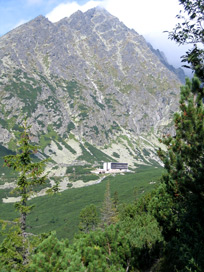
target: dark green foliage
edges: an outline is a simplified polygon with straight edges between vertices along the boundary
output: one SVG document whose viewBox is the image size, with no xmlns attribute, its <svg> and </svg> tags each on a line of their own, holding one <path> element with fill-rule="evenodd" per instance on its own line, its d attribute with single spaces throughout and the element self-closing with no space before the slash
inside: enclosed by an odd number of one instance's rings
<svg viewBox="0 0 204 272">
<path fill-rule="evenodd" d="M 186 62 L 190 65 L 184 65 L 184 67 L 190 68 L 194 70 L 196 75 L 203 81 L 204 79 L 204 52 L 203 48 L 204 40 L 204 32 L 203 28 L 204 14 L 204 5 L 203 0 L 179 0 L 180 4 L 183 5 L 185 14 L 183 16 L 181 13 L 176 17 L 182 21 L 182 23 L 178 23 L 172 32 L 169 33 L 169 37 L 173 40 L 180 44 L 193 44 L 193 48 L 188 50 L 182 58 L 182 62 Z"/>
<path fill-rule="evenodd" d="M 79 160 L 83 160 L 89 162 L 89 163 L 109 161 L 115 161 L 115 160 L 101 151 L 96 147 L 87 142 L 85 142 L 84 147 L 81 143 L 80 146 L 81 150 L 82 148 L 83 155 L 79 156 L 77 159 Z"/>
<path fill-rule="evenodd" d="M 97 210 L 95 205 L 91 204 L 88 206 L 87 206 L 83 209 L 81 211 L 79 215 L 80 222 L 79 223 L 79 230 L 83 232 L 87 233 L 93 230 L 95 230 L 98 224 L 99 220 Z"/>
<path fill-rule="evenodd" d="M 96 161 L 116 161 L 114 160 L 109 156 L 104 153 L 97 148 L 90 144 L 91 143 L 86 142 L 85 145 L 85 146 L 91 153 Z"/>
<path fill-rule="evenodd" d="M 118 153 L 114 152 L 113 152 L 112 156 L 116 158 L 120 158 L 120 155 Z"/>
<path fill-rule="evenodd" d="M 83 181 L 84 182 L 90 182 L 88 181 L 98 180 L 99 179 L 98 175 L 92 174 L 88 174 L 90 175 L 83 175 L 78 177 L 78 179 Z"/>
<path fill-rule="evenodd" d="M 50 82 L 46 77 L 41 74 L 38 74 L 39 78 L 40 76 L 40 81 L 42 82 L 49 87 L 50 90 L 54 93 L 56 89 Z"/>
<path fill-rule="evenodd" d="M 195 70 L 195 74 L 200 78 L 200 80 L 204 81 L 204 50 L 199 48 L 195 43 L 193 49 L 191 49 L 187 51 L 185 56 L 183 56 L 182 61 L 183 62 L 188 63 L 188 65 L 183 65 L 183 67 L 193 69 Z M 204 33 L 203 36 L 204 38 Z"/>
<path fill-rule="evenodd" d="M 17 221 L 12 223 L 5 225 L 2 221 L 1 224 L 4 224 L 2 230 L 3 228 L 3 233 L 6 237 L 2 243 L 0 245 L 0 270 L 2 271 L 9 272 L 13 270 L 14 268 L 16 269 L 12 271 L 23 271 L 23 265 L 22 267 L 23 260 L 22 253 L 21 255 L 20 248 L 22 251 L 23 240 L 18 222 Z"/>
<path fill-rule="evenodd" d="M 0 118 L 0 123 L 3 128 L 6 128 L 7 127 L 7 123 L 5 119 Z"/>
<path fill-rule="evenodd" d="M 204 106 L 203 108 L 204 90 L 200 86 L 198 79 L 194 78 L 192 82 L 188 79 L 185 86 L 181 88 L 180 108 L 181 112 L 176 114 L 174 122 L 175 122 L 176 133 L 175 137 L 168 137 L 163 141 L 168 147 L 169 157 L 164 159 L 164 154 L 160 151 L 160 156 L 164 161 L 166 170 L 170 173 L 174 184 L 177 179 L 178 186 L 177 191 L 173 193 L 178 194 L 179 199 L 179 194 L 183 195 L 187 198 L 192 196 L 192 193 L 198 195 L 201 200 L 204 192 L 204 186 L 202 178 L 204 173 L 203 163 L 204 161 L 204 141 L 203 143 L 204 135 Z M 171 168 L 175 165 L 175 168 Z"/>
<path fill-rule="evenodd" d="M 39 245 L 35 251 L 35 253 L 32 258 L 31 264 L 29 266 L 27 270 L 29 272 L 37 272 L 35 271 L 42 272 L 67 271 L 68 264 L 68 260 L 65 258 L 66 254 L 66 249 L 68 246 L 68 242 L 67 240 L 59 241 L 56 237 L 54 233 L 53 233 Z"/>
<path fill-rule="evenodd" d="M 54 129 L 52 125 L 48 125 L 47 128 L 47 134 L 40 135 L 40 146 L 43 151 L 44 149 L 48 144 L 49 146 L 52 140 L 58 141 L 58 135 Z"/>
<path fill-rule="evenodd" d="M 203 152 L 204 154 L 204 121 L 203 123 L 204 115 L 204 109 L 203 105 L 204 91 L 200 86 L 200 82 L 195 78 L 193 81 L 187 80 L 186 85 L 181 88 L 181 94 L 180 107 L 181 113 L 176 113 L 174 123 L 175 121 L 176 134 L 174 138 L 170 136 L 162 141 L 168 146 L 168 152 L 169 156 L 165 158 L 165 153 L 160 151 L 160 156 L 163 160 L 166 168 L 169 174 L 164 178 L 169 187 L 171 187 L 171 183 L 173 188 L 175 189 L 174 195 L 177 195 L 178 199 L 183 197 L 188 198 L 192 198 L 192 194 L 196 195 L 200 200 L 204 191 L 204 186 L 202 178 L 204 173 L 203 165 L 204 159 Z M 178 183 L 176 190 L 175 188 L 175 182 Z M 170 178 L 171 182 L 168 182 Z"/>
<path fill-rule="evenodd" d="M 68 92 L 71 99 L 74 99 L 76 95 L 79 95 L 79 91 L 80 87 L 78 83 L 76 81 L 72 80 L 72 81 L 67 82 L 67 84 L 66 88 Z"/>
<path fill-rule="evenodd" d="M 76 154 L 77 152 L 69 145 L 64 141 L 62 141 L 62 142 L 66 149 L 68 149 L 72 154 Z"/>
<path fill-rule="evenodd" d="M 160 231 L 154 218 L 149 215 L 146 217 L 132 213 L 132 217 L 127 213 L 117 224 L 115 219 L 102 225 L 105 231 L 97 230 L 86 235 L 79 235 L 70 246 L 67 241 L 59 241 L 54 234 L 43 240 L 32 255 L 32 260 L 27 265 L 26 271 L 91 271 L 131 271 L 137 271 L 137 269 L 145 269 L 152 266 L 158 256 L 159 249 L 159 245 L 162 240 Z M 94 194 L 96 197 L 95 201 L 98 205 L 100 189 L 94 187 L 92 188 L 82 188 L 78 190 L 73 190 L 74 203 L 71 207 L 70 197 L 65 196 L 69 191 L 64 192 L 52 201 L 54 205 L 50 205 L 47 197 L 41 198 L 37 201 L 38 203 L 46 201 L 47 205 L 46 211 L 46 215 L 52 215 L 49 225 L 60 224 L 63 231 L 68 230 L 73 227 L 70 220 L 66 220 L 59 219 L 60 211 L 64 214 L 64 208 L 58 203 L 61 198 L 63 204 L 66 208 L 66 213 L 70 208 L 73 212 L 77 207 L 77 199 L 82 199 L 86 201 L 85 193 L 83 196 L 77 195 L 77 191 L 86 192 L 93 201 Z M 89 231 L 94 228 L 97 223 L 96 209 L 95 205 L 91 205 L 88 210 L 81 211 L 82 225 L 81 223 L 82 230 Z M 124 185 L 126 189 L 133 185 L 127 183 L 134 174 L 127 174 L 124 176 L 118 176 L 118 180 L 112 177 L 109 178 L 113 186 L 112 191 L 120 187 L 121 180 L 125 178 L 125 183 Z M 110 188 L 106 190 L 104 203 L 109 204 L 103 206 L 110 207 L 113 211 L 118 205 L 118 195 L 115 196 L 115 203 L 110 197 Z M 34 211 L 33 215 L 37 224 L 42 224 L 41 217 L 45 215 L 39 207 L 37 212 Z M 142 172 L 137 182 L 138 187 L 142 185 L 144 190 L 144 183 L 138 183 L 144 173 L 148 176 L 147 172 Z M 80 166 L 75 169 L 77 173 L 86 171 Z M 59 212 L 55 211 L 56 207 L 61 207 Z M 105 182 L 97 186 L 104 187 Z M 24 271 L 24 267 L 16 271 Z M 106 224 L 110 225 L 107 229 L 104 225 Z M 35 203 L 33 199 L 29 204 Z M 124 194 L 124 190 L 121 186 L 121 190 Z M 63 194 L 66 198 L 62 198 Z M 110 218 L 115 218 L 115 215 Z M 113 222 L 115 225 L 111 225 Z"/>
<path fill-rule="evenodd" d="M 79 113 L 80 111 L 79 116 L 82 117 L 82 121 L 83 120 L 89 115 L 90 109 L 90 108 L 83 104 L 80 104 L 78 107 Z"/>
<path fill-rule="evenodd" d="M 152 266 L 158 257 L 160 253 L 160 249 L 163 243 L 163 238 L 158 223 L 154 217 L 148 213 L 143 212 L 142 214 L 135 213 L 132 218 L 126 217 L 124 221 L 121 222 L 121 226 L 123 230 L 126 234 L 126 238 L 127 238 L 129 242 L 129 246 L 131 250 L 131 255 L 132 259 L 133 267 L 140 271 L 144 271 Z"/>
<path fill-rule="evenodd" d="M 75 129 L 75 126 L 73 122 L 70 122 L 67 127 L 67 131 L 68 133 L 72 131 L 71 130 Z"/>
<path fill-rule="evenodd" d="M 89 174 L 92 169 L 90 166 L 91 165 L 82 165 L 84 166 L 78 165 L 80 166 L 73 166 L 67 167 L 66 174 L 76 172 L 74 173 L 78 175 L 85 174 Z"/>
<path fill-rule="evenodd" d="M 152 190 L 158 183 L 163 170 L 161 167 L 157 168 L 146 166 L 140 166 L 135 173 L 128 173 L 124 175 L 109 176 L 99 184 L 82 188 L 68 189 L 53 197 L 45 196 L 35 198 L 29 201 L 29 205 L 35 205 L 35 207 L 28 216 L 28 224 L 31 228 L 32 233 L 37 234 L 56 230 L 57 236 L 59 238 L 64 238 L 68 237 L 71 241 L 73 239 L 74 235 L 77 231 L 79 222 L 79 213 L 83 208 L 91 203 L 97 206 L 98 211 L 99 211 L 104 200 L 104 196 L 106 185 L 106 181 L 110 180 L 110 188 L 112 197 L 114 196 L 114 192 L 117 191 L 120 203 L 128 203 L 134 200 L 134 187 L 138 188 L 137 199 L 143 196 L 148 192 Z M 2 197 L 6 197 L 6 193 L 8 196 L 8 190 L 0 190 L 0 204 L 1 218 L 8 220 L 18 217 L 13 208 L 13 204 L 11 203 L 6 204 L 2 202 Z M 83 166 L 75 166 L 76 175 L 82 175 L 84 170 L 86 175 L 90 170 L 88 165 Z M 67 169 L 69 173 L 73 172 L 73 166 Z M 54 217 L 55 223 L 49 223 Z M 156 183 L 154 184 L 150 184 L 150 180 Z"/>
<path fill-rule="evenodd" d="M 113 103 L 112 99 L 104 97 L 106 98 L 104 99 L 107 106 L 107 107 L 111 109 L 115 107 L 113 107 Z"/>
<path fill-rule="evenodd" d="M 12 155 L 16 154 L 12 151 L 8 149 L 1 145 L 0 146 L 0 165 L 3 165 L 4 163 L 4 157 L 7 155 Z M 1 166 L 0 168 L 0 172 L 1 178 L 3 173 L 4 173 L 4 176 L 2 176 L 6 178 L 11 177 L 9 178 L 14 177 L 17 175 L 15 173 L 6 167 L 2 168 Z M 3 179 L 2 177 L 1 179 Z"/>
<path fill-rule="evenodd" d="M 5 91 L 11 94 L 11 96 L 16 96 L 27 105 L 22 109 L 26 112 L 27 116 L 31 116 L 31 114 L 34 110 L 36 106 L 36 101 L 37 97 L 41 92 L 41 88 L 38 83 L 34 78 L 29 77 L 27 73 L 24 72 L 19 69 L 19 70 L 14 71 L 14 75 L 12 80 L 9 80 L 9 81 L 5 87 Z M 22 80 L 22 76 L 25 80 L 25 82 L 23 81 Z"/>
<path fill-rule="evenodd" d="M 100 226 L 103 230 L 105 227 L 106 226 L 108 226 L 117 222 L 118 218 L 117 219 L 117 214 L 115 206 L 111 198 L 110 188 L 110 184 L 111 183 L 107 182 L 106 187 L 106 189 L 104 197 L 104 201 L 102 205 L 101 212 L 101 219 Z"/>
<path fill-rule="evenodd" d="M 127 248 L 126 244 L 127 240 L 123 237 L 122 233 L 118 233 L 118 231 L 113 228 L 109 228 L 104 232 L 99 231 L 93 232 L 87 235 L 83 235 L 78 237 L 73 244 L 68 247 L 68 243 L 59 241 L 52 235 L 46 240 L 37 248 L 36 253 L 33 257 L 33 261 L 28 270 L 29 272 L 40 271 L 38 272 L 51 271 L 68 271 L 72 272 L 77 271 L 103 272 L 110 271 L 114 272 L 125 271 L 123 267 L 123 262 L 125 262 L 127 257 L 124 253 Z"/>
<path fill-rule="evenodd" d="M 142 209 L 136 206 L 138 205 L 132 204 L 132 209 L 127 210 L 125 206 L 126 212 L 122 219 L 117 224 L 106 227 L 103 231 L 99 229 L 92 231 L 88 234 L 81 234 L 76 236 L 72 244 L 69 245 L 66 241 L 61 241 L 57 240 L 54 234 L 53 234 L 44 241 L 37 247 L 36 252 L 32 259 L 32 263 L 27 271 L 68 271 L 72 272 L 79 271 L 101 272 L 136 271 L 148 271 L 159 257 L 160 246 L 162 242 L 161 232 L 154 217 L 147 213 L 140 214 L 136 211 Z"/>
<path fill-rule="evenodd" d="M 16 81 L 11 82 L 8 86 L 7 84 L 4 91 L 11 92 L 11 93 L 15 91 L 15 92 L 18 96 L 20 98 L 23 100 L 28 100 L 27 102 L 31 101 L 36 100 L 37 96 L 37 95 L 40 90 L 39 88 L 33 88 L 29 83 L 25 83 L 19 80 L 20 81 L 14 82 Z"/>
<path fill-rule="evenodd" d="M 114 130 L 121 130 L 120 127 L 117 122 L 113 121 L 113 125 L 112 123 L 111 128 Z"/>
<path fill-rule="evenodd" d="M 92 127 L 95 132 L 96 135 L 99 135 L 99 130 L 97 126 L 94 126 Z"/>
<path fill-rule="evenodd" d="M 113 130 L 120 131 L 121 129 L 119 125 L 118 126 L 117 122 L 113 121 L 113 122 L 110 127 L 110 129 L 105 131 L 105 134 L 107 135 L 107 139 L 108 137 L 109 132 L 112 136 L 113 133 Z"/>
<path fill-rule="evenodd" d="M 83 160 L 89 163 L 94 163 L 94 159 L 92 155 L 88 152 L 84 146 L 80 143 L 80 147 L 82 151 L 82 155 L 81 155 L 76 159 L 78 160 L 82 160 L 83 162 Z"/>
<path fill-rule="evenodd" d="M 174 227 L 178 219 L 178 211 L 175 209 L 174 204 L 174 199 L 167 191 L 166 185 L 165 183 L 161 183 L 157 188 L 148 205 L 148 209 L 154 216 L 162 226 L 163 236 L 168 237 L 170 232 Z"/>
<path fill-rule="evenodd" d="M 39 244 L 46 238 L 49 236 L 44 234 L 37 236 L 31 236 L 24 241 L 23 242 L 23 238 L 21 234 L 21 230 L 19 225 L 18 220 L 16 220 L 12 222 L 8 222 L 2 221 L 1 224 L 3 225 L 2 232 L 5 237 L 3 241 L 0 245 L 0 271 L 3 272 L 27 272 L 28 264 L 30 260 L 31 253 L 33 253 L 33 251 L 37 246 Z M 28 250 L 29 257 L 27 260 L 27 264 L 25 264 L 23 258 L 22 254 L 23 246 L 26 246 L 27 252 Z"/>
<path fill-rule="evenodd" d="M 18 225 L 13 233 L 14 241 L 10 244 L 8 237 L 3 241 L 1 253 L 0 257 L 4 262 L 4 252 L 7 256 L 9 252 L 13 252 L 13 258 L 12 263 L 14 268 L 19 265 L 23 265 L 27 264 L 30 252 L 30 244 L 27 237 L 30 235 L 27 232 L 27 216 L 31 211 L 33 209 L 33 205 L 28 205 L 28 199 L 33 192 L 33 186 L 44 184 L 46 177 L 42 175 L 44 170 L 45 161 L 37 162 L 32 162 L 32 155 L 37 152 L 36 146 L 32 145 L 30 141 L 30 137 L 27 126 L 25 121 L 20 139 L 18 143 L 19 145 L 17 154 L 12 155 L 8 155 L 4 157 L 5 162 L 5 166 L 11 168 L 18 173 L 17 185 L 14 191 L 18 193 L 21 198 L 15 205 L 16 209 L 20 215 L 19 221 L 15 222 L 8 222 L 11 224 Z M 15 252 L 20 257 L 16 260 L 15 256 Z"/>
<path fill-rule="evenodd" d="M 102 183 L 92 187 L 71 190 L 67 190 L 50 202 L 47 197 L 30 201 L 28 206 L 28 187 L 37 181 L 42 171 L 37 169 L 37 177 L 34 175 L 29 153 L 25 153 L 25 145 L 29 145 L 27 136 L 22 139 L 24 146 L 20 154 L 7 156 L 9 165 L 20 172 L 18 181 L 19 191 L 22 199 L 16 207 L 25 218 L 21 218 L 20 224 L 14 224 L 13 229 L 8 230 L 8 236 L 0 246 L 0 265 L 1 271 L 28 271 L 33 272 L 68 271 L 73 272 L 77 271 L 98 272 L 157 271 L 164 272 L 192 271 L 197 272 L 204 271 L 204 185 L 203 181 L 204 173 L 204 109 L 203 105 L 204 97 L 204 91 L 198 78 L 191 80 L 187 80 L 185 86 L 181 88 L 180 112 L 175 115 L 175 136 L 164 137 L 162 141 L 167 147 L 167 151 L 158 150 L 159 155 L 164 163 L 166 171 L 158 187 L 151 194 L 147 194 L 139 199 L 141 194 L 152 189 L 144 182 L 157 181 L 158 172 L 148 172 L 147 168 L 139 169 L 137 173 L 122 176 L 108 177 Z M 188 14 L 190 19 L 177 26 L 172 36 L 178 43 L 185 43 L 191 41 L 203 43 L 203 0 L 180 0 Z M 61 236 L 68 236 L 76 224 L 76 211 L 81 211 L 78 217 L 80 221 L 80 228 L 84 233 L 77 234 L 72 244 L 65 240 L 60 242 L 54 233 L 42 241 L 35 244 L 25 236 L 26 218 L 36 200 L 40 208 L 30 220 L 34 229 L 40 227 L 45 229 L 58 227 Z M 195 45 L 193 50 L 189 51 L 183 59 L 189 63 L 195 70 L 197 76 L 203 80 L 203 51 Z M 91 144 L 85 143 L 81 159 L 91 162 L 113 160 Z M 72 81 L 67 85 L 70 98 L 74 100 L 79 91 L 76 82 Z M 88 107 L 79 104 L 82 119 L 88 115 Z M 98 222 L 97 211 L 101 206 L 101 229 L 95 229 Z M 59 140 L 52 130 L 48 132 L 52 139 Z M 118 124 L 114 123 L 109 131 L 119 129 Z M 79 168 L 74 169 L 74 177 L 83 169 Z M 111 195 L 117 188 L 118 194 L 114 193 L 114 200 L 111 199 Z M 118 199 L 129 204 L 119 205 Z M 9 125 L 13 126 L 15 119 L 11 119 Z M 45 215 L 49 224 L 43 224 Z M 46 212 L 41 211 L 42 206 L 46 207 Z M 131 86 L 127 86 L 125 92 L 128 92 Z M 73 175 L 68 167 L 69 177 Z M 31 262 L 28 256 L 33 252 Z M 102 199 L 105 190 L 105 198 L 102 204 Z M 143 155 L 149 155 L 145 149 Z M 87 206 L 91 202 L 97 205 Z M 93 128 L 97 134 L 98 128 Z M 57 144 L 60 150 L 62 145 Z M 71 213 L 73 217 L 67 217 Z M 84 177 L 90 178 L 89 174 Z M 99 108 L 104 108 L 99 104 Z M 131 204 L 131 199 L 135 200 Z"/>
<path fill-rule="evenodd" d="M 150 154 L 150 153 L 147 149 L 143 149 L 143 153 L 145 156 L 149 156 Z"/>
<path fill-rule="evenodd" d="M 95 97 L 97 96 L 91 95 L 92 98 L 95 103 L 100 109 L 104 110 L 105 108 L 105 107 L 102 103 L 98 102 L 97 98 Z"/>
<path fill-rule="evenodd" d="M 47 130 L 47 134 L 40 135 L 40 145 L 42 150 L 44 150 L 44 148 L 50 145 L 52 140 L 55 142 L 58 147 L 59 150 L 62 150 L 63 148 L 63 146 L 67 149 L 73 154 L 76 154 L 76 151 L 69 145 L 59 136 L 55 130 L 52 125 L 48 125 Z"/>
<path fill-rule="evenodd" d="M 87 182 L 95 180 L 98 180 L 99 176 L 98 178 L 98 175 L 90 174 L 77 175 L 74 173 L 71 175 L 69 175 L 69 180 L 73 182 L 74 182 L 78 180 L 82 180 L 83 182 Z"/>
<path fill-rule="evenodd" d="M 203 181 L 204 173 L 204 109 L 203 103 L 204 95 L 204 90 L 197 78 L 193 78 L 192 82 L 188 79 L 185 86 L 181 87 L 180 113 L 175 114 L 174 120 L 176 133 L 174 137 L 170 136 L 165 137 L 162 141 L 167 147 L 167 152 L 159 151 L 160 158 L 163 160 L 167 172 L 163 177 L 162 184 L 159 188 L 157 193 L 152 200 L 152 206 L 154 210 L 154 214 L 160 224 L 163 228 L 163 233 L 167 243 L 166 249 L 164 271 L 204 271 L 204 233 L 203 229 L 204 221 L 204 185 Z"/>
<path fill-rule="evenodd" d="M 59 150 L 63 150 L 63 148 L 60 144 L 60 143 L 56 141 L 57 142 L 55 142 Z"/>
<path fill-rule="evenodd" d="M 119 204 L 119 198 L 118 193 L 119 192 L 115 191 L 113 197 L 113 205 L 116 210 L 116 212 Z"/>
</svg>

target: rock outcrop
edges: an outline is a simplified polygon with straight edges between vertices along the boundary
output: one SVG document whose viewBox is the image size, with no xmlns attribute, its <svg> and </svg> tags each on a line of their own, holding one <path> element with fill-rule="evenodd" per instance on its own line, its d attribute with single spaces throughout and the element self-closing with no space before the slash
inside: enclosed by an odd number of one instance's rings
<svg viewBox="0 0 204 272">
<path fill-rule="evenodd" d="M 137 154 L 137 145 L 142 142 L 140 137 L 158 135 L 172 130 L 172 115 L 177 110 L 179 89 L 181 82 L 177 75 L 147 43 L 143 37 L 133 30 L 128 28 L 116 18 L 103 9 L 95 8 L 83 13 L 79 11 L 68 18 L 63 19 L 56 23 L 51 23 L 47 18 L 40 16 L 8 33 L 0 38 L 0 95 L 1 99 L 0 124 L 0 144 L 12 149 L 14 145 L 12 138 L 18 130 L 25 115 L 32 127 L 33 140 L 39 143 L 43 152 L 56 144 L 59 151 L 65 148 L 74 155 L 75 160 L 87 160 L 80 154 L 91 153 L 91 148 L 86 146 L 86 144 L 99 147 L 105 152 L 104 145 L 112 146 L 123 134 L 131 142 L 134 137 L 135 144 L 132 153 Z M 78 144 L 76 148 L 82 150 L 78 153 L 68 142 L 71 136 Z M 143 150 L 142 143 L 138 150 Z M 148 146 L 153 145 L 150 139 Z"/>
</svg>

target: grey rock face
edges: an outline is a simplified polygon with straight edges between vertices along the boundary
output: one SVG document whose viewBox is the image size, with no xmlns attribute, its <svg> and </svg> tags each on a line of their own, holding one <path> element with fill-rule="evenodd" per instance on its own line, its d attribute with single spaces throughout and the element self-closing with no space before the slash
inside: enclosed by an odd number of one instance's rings
<svg viewBox="0 0 204 272">
<path fill-rule="evenodd" d="M 96 8 L 83 13 L 78 11 L 69 18 L 65 18 L 54 24 L 44 17 L 40 16 L 29 22 L 17 28 L 0 38 L 0 69 L 1 73 L 0 82 L 1 109 L 0 116 L 0 133 L 6 136 L 0 138 L 0 142 L 8 141 L 11 134 L 21 123 L 24 115 L 28 116 L 36 141 L 41 142 L 41 135 L 53 135 L 50 131 L 54 131 L 62 138 L 67 138 L 70 132 L 80 139 L 100 145 L 110 142 L 120 131 L 125 130 L 138 135 L 154 131 L 155 134 L 171 130 L 172 115 L 177 109 L 179 88 L 181 84 L 178 77 L 173 73 L 149 47 L 143 37 L 134 31 L 129 29 L 116 18 L 103 9 Z"/>
<path fill-rule="evenodd" d="M 158 49 L 156 50 L 151 46 L 152 45 L 148 43 L 148 45 L 153 53 L 157 55 L 160 60 L 168 69 L 174 73 L 175 73 L 182 83 L 185 83 L 185 78 L 186 76 L 182 68 L 176 68 L 169 64 L 166 57 L 165 56 L 163 52 Z"/>
</svg>

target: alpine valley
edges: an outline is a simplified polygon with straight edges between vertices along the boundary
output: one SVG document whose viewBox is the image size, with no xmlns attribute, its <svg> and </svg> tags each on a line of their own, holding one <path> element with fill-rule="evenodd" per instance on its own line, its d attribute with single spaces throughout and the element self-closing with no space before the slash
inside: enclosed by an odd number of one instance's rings
<svg viewBox="0 0 204 272">
<path fill-rule="evenodd" d="M 49 176 L 59 176 L 64 179 L 69 170 L 78 165 L 85 165 L 91 167 L 101 167 L 103 161 L 110 161 L 127 162 L 132 170 L 139 165 L 160 165 L 156 151 L 159 145 L 158 136 L 173 132 L 172 121 L 173 114 L 178 108 L 179 90 L 185 76 L 181 69 L 176 69 L 169 64 L 161 52 L 152 48 L 141 35 L 129 28 L 105 10 L 100 8 L 95 8 L 83 13 L 79 11 L 68 18 L 63 19 L 56 23 L 52 23 L 45 17 L 39 16 L 31 21 L 16 28 L 0 38 L 0 141 L 1 161 L 3 156 L 16 149 L 16 139 L 25 115 L 29 125 L 31 125 L 32 140 L 40 146 L 39 158 L 51 157 L 47 169 Z M 5 169 L 1 167 L 1 176 L 5 174 Z"/>
</svg>

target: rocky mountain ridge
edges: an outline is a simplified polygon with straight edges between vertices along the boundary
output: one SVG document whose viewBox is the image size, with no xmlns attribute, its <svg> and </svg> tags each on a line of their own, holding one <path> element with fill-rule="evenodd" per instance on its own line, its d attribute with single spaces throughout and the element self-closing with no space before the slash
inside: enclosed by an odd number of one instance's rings
<svg viewBox="0 0 204 272">
<path fill-rule="evenodd" d="M 8 33 L 0 38 L 0 99 L 0 144 L 11 150 L 15 148 L 15 141 L 13 140 L 25 115 L 32 127 L 33 140 L 41 146 L 42 156 L 51 156 L 55 164 L 73 164 L 81 161 L 93 163 L 109 160 L 125 160 L 130 162 L 132 166 L 142 163 L 151 163 L 158 160 L 155 149 L 158 143 L 157 138 L 159 134 L 171 131 L 172 115 L 177 109 L 180 80 L 158 57 L 150 48 L 145 39 L 133 30 L 129 29 L 116 18 L 103 9 L 95 8 L 83 13 L 79 11 L 68 18 L 63 19 L 56 23 L 51 23 L 46 17 L 40 16 Z"/>
</svg>

